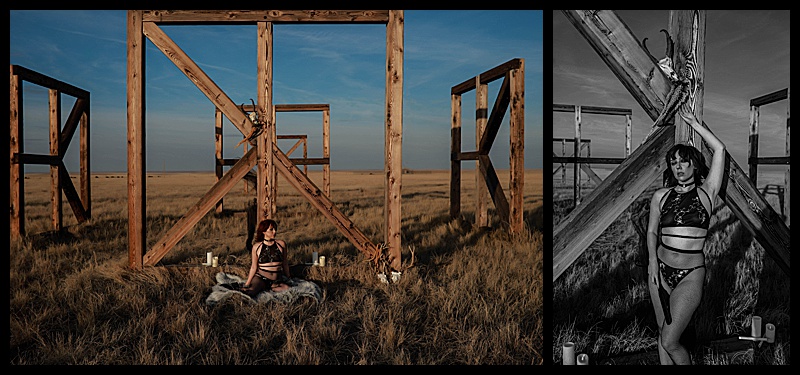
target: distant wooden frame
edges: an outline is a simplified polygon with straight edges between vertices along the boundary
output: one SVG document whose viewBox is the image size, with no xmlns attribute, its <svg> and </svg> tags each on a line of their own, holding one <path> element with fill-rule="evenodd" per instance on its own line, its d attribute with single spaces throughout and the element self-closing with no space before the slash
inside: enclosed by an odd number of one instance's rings
<svg viewBox="0 0 800 375">
<path fill-rule="evenodd" d="M 576 206 L 580 203 L 581 196 L 580 187 L 580 170 L 587 170 L 582 165 L 591 163 L 602 164 L 620 164 L 630 155 L 631 147 L 631 135 L 632 109 L 605 107 L 587 106 L 564 104 L 553 104 L 553 112 L 563 112 L 574 113 L 574 124 L 575 134 L 573 146 L 574 152 L 572 157 L 559 156 L 554 156 L 553 163 L 564 163 L 571 162 L 574 164 L 573 195 L 573 205 Z M 585 158 L 580 157 L 579 144 L 582 144 L 581 140 L 582 114 L 620 115 L 626 118 L 625 145 L 625 158 L 591 158 L 590 156 Z"/>
<path fill-rule="evenodd" d="M 757 188 L 757 172 L 759 164 L 781 164 L 790 165 L 790 117 L 789 94 L 789 88 L 785 88 L 750 100 L 750 129 L 748 154 L 749 174 L 749 178 Z M 785 157 L 759 157 L 758 134 L 760 106 L 774 103 L 785 99 L 787 102 L 787 107 L 785 147 Z M 788 167 L 785 176 L 785 186 L 780 193 L 785 199 L 780 199 L 783 203 L 781 209 L 784 213 L 785 221 L 788 225 L 790 221 L 790 170 Z"/>
<path fill-rule="evenodd" d="M 384 243 L 388 249 L 388 263 L 393 270 L 401 270 L 401 200 L 402 154 L 403 48 L 404 14 L 403 10 L 251 10 L 247 11 L 145 10 L 129 10 L 127 14 L 128 144 L 128 159 L 129 267 L 135 269 L 155 265 L 221 198 L 257 164 L 257 221 L 273 216 L 273 186 L 277 176 L 272 172 L 276 169 L 362 252 L 371 258 L 382 251 L 360 232 L 304 174 L 275 146 L 276 137 L 273 117 L 272 90 L 272 23 L 369 23 L 386 25 L 386 50 L 385 153 L 385 220 Z M 237 106 L 158 26 L 165 24 L 195 25 L 202 24 L 255 24 L 257 28 L 257 96 L 258 116 L 265 129 L 256 140 L 256 148 L 252 149 L 231 168 L 226 175 L 145 254 L 146 237 L 145 222 L 146 217 L 144 153 L 144 73 L 145 59 L 144 36 L 148 39 L 176 65 L 243 134 L 250 134 L 253 123 Z"/>
<path fill-rule="evenodd" d="M 51 197 L 52 208 L 51 220 L 54 231 L 62 230 L 62 190 L 65 195 L 78 222 L 82 223 L 91 218 L 90 145 L 89 139 L 90 93 L 84 90 L 18 65 L 10 65 L 10 236 L 15 239 L 25 235 L 24 164 L 39 164 L 50 165 Z M 49 89 L 49 139 L 50 155 L 24 154 L 23 126 L 23 84 L 24 80 Z M 79 126 L 80 195 L 77 191 L 64 164 L 63 159 L 75 132 Z M 76 100 L 62 129 L 61 124 L 61 94 L 73 96 Z"/>
<path fill-rule="evenodd" d="M 452 87 L 451 92 L 451 147 L 450 218 L 456 218 L 461 212 L 461 160 L 476 160 L 476 186 L 477 190 L 476 225 L 483 227 L 488 225 L 487 189 L 494 203 L 501 222 L 508 226 L 511 233 L 520 233 L 523 228 L 524 143 L 524 59 L 516 58 Z M 488 155 L 507 109 L 510 113 L 510 204 L 507 201 L 501 185 Z M 461 152 L 461 95 L 472 90 L 476 90 L 476 151 Z M 490 115 L 488 114 L 487 83 L 503 78 L 502 84 Z"/>
<path fill-rule="evenodd" d="M 323 158 L 308 158 L 307 135 L 276 135 L 277 139 L 298 139 L 298 142 L 285 154 L 289 156 L 299 145 L 303 144 L 303 158 L 295 158 L 289 159 L 296 165 L 302 165 L 307 176 L 307 165 L 323 165 L 323 191 L 330 198 L 330 104 L 275 104 L 274 112 L 322 112 L 322 122 Z M 223 133 L 222 122 L 222 112 L 216 107 L 215 112 L 215 171 L 218 182 L 223 176 L 222 167 L 232 165 L 238 162 L 239 158 L 222 158 L 222 139 Z M 241 109 L 248 113 L 253 112 L 257 109 L 252 105 L 242 105 Z M 224 202 L 221 198 L 216 207 L 216 213 L 222 212 Z M 277 190 L 272 195 L 277 202 Z M 278 127 L 274 113 L 273 113 L 273 120 Z M 246 153 L 247 147 L 247 142 L 244 146 Z M 277 189 L 277 179 L 274 185 Z M 246 177 L 250 177 L 250 171 Z"/>
</svg>

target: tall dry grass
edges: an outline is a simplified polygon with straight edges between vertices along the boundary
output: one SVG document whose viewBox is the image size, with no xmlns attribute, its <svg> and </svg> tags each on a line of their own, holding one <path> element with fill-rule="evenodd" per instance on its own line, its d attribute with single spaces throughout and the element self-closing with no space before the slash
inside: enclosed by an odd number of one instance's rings
<svg viewBox="0 0 800 375">
<path fill-rule="evenodd" d="M 703 298 L 683 341 L 692 352 L 694 364 L 790 364 L 790 279 L 777 265 L 724 203 L 717 198 L 705 248 L 707 273 Z M 601 362 L 635 353 L 641 354 L 638 364 L 659 364 L 656 350 L 658 329 L 645 280 L 647 269 L 636 264 L 640 237 L 632 223 L 649 212 L 649 198 L 660 185 L 656 182 L 613 222 L 553 285 L 552 362 L 561 364 L 562 343 L 569 341 L 576 342 L 576 353 L 588 353 L 591 359 Z M 732 337 L 750 335 L 752 315 L 762 316 L 763 324 L 771 323 L 776 326 L 777 337 L 774 344 L 754 345 L 751 350 L 729 352 L 713 344 Z M 559 184 L 560 178 L 554 187 L 553 219 L 555 227 L 572 209 L 572 187 Z M 767 195 L 767 201 L 780 212 L 777 195 Z M 591 191 L 593 185 L 587 183 L 582 194 L 585 198 Z"/>
<path fill-rule="evenodd" d="M 526 230 L 518 236 L 499 229 L 495 212 L 490 211 L 493 230 L 474 228 L 474 175 L 464 171 L 462 218 L 449 220 L 449 171 L 404 174 L 402 182 L 403 257 L 407 265 L 412 249 L 417 263 L 404 272 L 398 284 L 382 284 L 364 257 L 342 234 L 283 180 L 279 179 L 278 211 L 279 237 L 288 243 L 290 265 L 309 262 L 314 250 L 327 257 L 329 267 L 310 267 L 305 277 L 321 286 L 325 293 L 321 302 L 305 299 L 289 304 L 251 305 L 237 295 L 211 308 L 204 303 L 219 270 L 246 277 L 249 264 L 246 215 L 239 215 L 254 196 L 239 185 L 225 197 L 223 214 L 209 213 L 156 265 L 137 272 L 128 268 L 126 182 L 124 174 L 95 175 L 92 179 L 92 220 L 78 225 L 64 199 L 64 232 L 51 232 L 48 175 L 26 175 L 26 238 L 10 242 L 10 364 L 542 364 L 543 356 L 542 170 L 526 171 L 524 214 Z M 152 246 L 215 182 L 212 173 L 148 174 L 146 189 L 148 246 Z M 331 199 L 375 244 L 383 241 L 383 173 L 333 171 Z M 210 250 L 220 257 L 220 268 L 198 266 Z M 310 171 L 311 178 L 321 187 L 321 172 Z"/>
</svg>

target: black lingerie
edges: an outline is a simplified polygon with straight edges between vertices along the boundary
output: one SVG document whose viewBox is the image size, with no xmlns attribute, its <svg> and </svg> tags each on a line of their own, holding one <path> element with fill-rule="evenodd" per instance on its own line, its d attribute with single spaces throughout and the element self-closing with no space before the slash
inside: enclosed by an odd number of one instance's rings
<svg viewBox="0 0 800 375">
<path fill-rule="evenodd" d="M 270 273 L 277 273 L 280 271 L 274 271 L 266 269 L 262 264 L 270 263 L 275 262 L 283 262 L 283 253 L 278 246 L 276 242 L 271 245 L 264 245 L 263 242 L 259 250 L 258 259 L 259 267 L 262 271 Z"/>
<path fill-rule="evenodd" d="M 697 187 L 688 192 L 680 193 L 674 189 L 670 190 L 662 207 L 659 225 L 659 245 L 671 251 L 689 254 L 702 254 L 703 250 L 682 249 L 667 245 L 663 241 L 663 236 L 670 237 L 698 239 L 705 239 L 707 236 L 692 236 L 667 233 L 663 233 L 662 228 L 667 227 L 692 227 L 708 229 L 710 220 L 709 214 L 700 199 L 697 191 L 701 190 L 710 199 L 707 193 L 701 187 Z M 705 268 L 704 264 L 698 266 L 682 269 L 669 266 L 659 258 L 657 258 L 660 273 L 669 287 L 673 289 L 690 273 L 699 268 Z M 658 282 L 658 292 L 666 324 L 671 324 L 672 320 L 670 312 L 669 301 L 670 295 L 662 285 L 660 276 Z"/>
</svg>

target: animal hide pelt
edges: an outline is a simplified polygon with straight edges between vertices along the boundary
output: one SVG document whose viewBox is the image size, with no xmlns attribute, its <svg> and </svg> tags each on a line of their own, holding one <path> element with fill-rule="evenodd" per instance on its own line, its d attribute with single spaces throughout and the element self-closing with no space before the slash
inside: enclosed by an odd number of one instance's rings
<svg viewBox="0 0 800 375">
<path fill-rule="evenodd" d="M 308 297 L 312 298 L 318 302 L 322 300 L 322 291 L 320 287 L 313 282 L 293 277 L 286 283 L 289 287 L 287 290 L 278 292 L 270 291 L 264 291 L 258 294 L 254 299 L 237 289 L 246 281 L 236 275 L 219 272 L 216 276 L 217 285 L 212 286 L 212 291 L 206 299 L 206 304 L 212 306 L 232 296 L 238 295 L 243 297 L 248 301 L 252 303 L 267 303 L 275 301 L 279 302 L 290 303 L 295 301 L 303 297 Z"/>
</svg>

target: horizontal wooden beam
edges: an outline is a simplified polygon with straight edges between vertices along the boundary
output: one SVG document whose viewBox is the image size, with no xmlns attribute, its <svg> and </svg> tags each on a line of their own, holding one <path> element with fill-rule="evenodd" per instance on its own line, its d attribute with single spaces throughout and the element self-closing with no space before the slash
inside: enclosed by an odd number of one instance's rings
<svg viewBox="0 0 800 375">
<path fill-rule="evenodd" d="M 507 72 L 514 69 L 519 69 L 522 65 L 522 59 L 516 58 L 506 62 L 479 75 L 481 84 L 485 84 L 504 77 Z M 452 87 L 451 90 L 451 95 L 460 95 L 476 88 L 476 77 L 472 77 L 461 83 Z"/>
<path fill-rule="evenodd" d="M 277 135 L 277 139 L 307 139 L 308 136 L 306 135 Z"/>
<path fill-rule="evenodd" d="M 554 143 L 555 142 L 559 142 L 563 141 L 568 142 L 574 142 L 577 140 L 574 138 L 553 138 Z M 582 137 L 581 141 L 582 145 L 584 143 L 591 143 L 591 139 L 583 139 Z"/>
<path fill-rule="evenodd" d="M 750 157 L 748 160 L 748 164 L 763 164 L 784 165 L 790 165 L 790 159 L 789 155 L 784 157 Z"/>
<path fill-rule="evenodd" d="M 254 24 L 258 22 L 289 23 L 367 23 L 384 24 L 388 22 L 389 10 L 143 10 L 142 20 L 146 22 L 156 22 L 162 24 L 176 23 L 187 24 Z"/>
<path fill-rule="evenodd" d="M 11 162 L 15 164 L 38 164 L 56 166 L 61 162 L 61 158 L 57 155 L 28 154 L 24 153 L 16 153 L 11 157 Z"/>
<path fill-rule="evenodd" d="M 760 106 L 768 104 L 782 100 L 788 98 L 788 88 L 780 90 L 750 100 L 750 106 Z"/>
<path fill-rule="evenodd" d="M 18 65 L 11 65 L 11 74 L 19 76 L 22 80 L 30 82 L 46 88 L 56 90 L 63 94 L 66 94 L 78 98 L 89 98 L 89 92 L 64 82 L 45 75 Z"/>
<path fill-rule="evenodd" d="M 581 114 L 593 114 L 616 115 L 632 115 L 632 110 L 623 108 L 602 107 L 592 106 L 581 106 Z M 553 104 L 553 111 L 558 112 L 575 112 L 575 105 L 561 104 Z"/>
<path fill-rule="evenodd" d="M 591 157 L 575 157 L 557 156 L 553 156 L 552 158 L 553 163 L 573 163 L 600 164 L 619 164 L 623 162 L 626 158 L 613 158 Z"/>
</svg>

